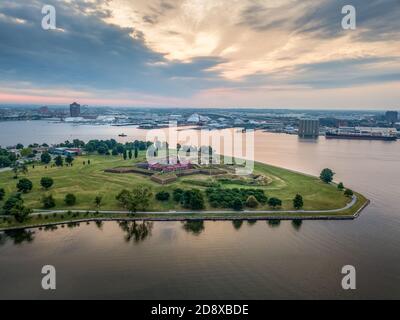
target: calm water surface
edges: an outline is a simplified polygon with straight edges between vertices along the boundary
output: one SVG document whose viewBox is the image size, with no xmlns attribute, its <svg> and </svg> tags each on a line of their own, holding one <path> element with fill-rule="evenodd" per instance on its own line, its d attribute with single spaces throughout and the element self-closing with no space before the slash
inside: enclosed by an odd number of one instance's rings
<svg viewBox="0 0 400 320">
<path fill-rule="evenodd" d="M 1 234 L 0 239 L 0 298 L 147 298 L 151 299 L 192 298 L 208 299 L 325 298 L 400 298 L 400 142 L 320 140 L 315 142 L 303 141 L 294 136 L 256 132 L 256 160 L 316 175 L 325 167 L 332 167 L 337 174 L 336 180 L 344 181 L 346 185 L 366 195 L 372 202 L 359 219 L 352 221 L 305 221 L 299 226 L 287 220 L 275 225 L 262 221 L 252 224 L 246 222 L 235 225 L 231 222 L 213 222 L 195 223 L 167 222 L 118 224 L 114 222 L 66 227 L 53 230 L 39 230 Z M 68 139 L 117 138 L 118 133 L 125 132 L 128 140 L 143 139 L 146 131 L 136 129 L 101 126 L 74 126 L 66 124 L 49 124 L 41 122 L 0 123 L 0 145 L 40 142 L 56 143 Z M 57 291 L 45 293 L 40 286 L 42 265 L 53 264 L 57 270 Z M 341 289 L 341 267 L 348 264 L 357 268 L 357 290 L 349 292 Z"/>
</svg>

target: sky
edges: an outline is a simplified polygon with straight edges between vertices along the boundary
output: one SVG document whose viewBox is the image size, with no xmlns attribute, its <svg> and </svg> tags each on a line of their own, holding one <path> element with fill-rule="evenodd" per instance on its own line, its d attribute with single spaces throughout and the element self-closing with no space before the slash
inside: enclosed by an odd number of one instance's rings
<svg viewBox="0 0 400 320">
<path fill-rule="evenodd" d="M 400 0 L 147 0 L 0 0 L 0 104 L 68 104 L 75 100 L 83 104 L 102 106 L 179 107 L 217 108 L 227 107 L 339 109 L 400 109 Z M 356 30 L 342 29 L 342 7 L 349 4 L 356 8 Z M 43 5 L 53 5 L 56 10 L 56 30 L 42 29 Z"/>
</svg>

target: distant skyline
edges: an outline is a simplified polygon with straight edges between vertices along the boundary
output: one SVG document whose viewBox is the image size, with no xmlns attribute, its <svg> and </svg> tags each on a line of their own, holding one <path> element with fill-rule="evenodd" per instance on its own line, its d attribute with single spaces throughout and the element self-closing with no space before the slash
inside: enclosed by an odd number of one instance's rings
<svg viewBox="0 0 400 320">
<path fill-rule="evenodd" d="M 74 101 L 84 104 L 100 106 L 154 107 L 329 109 L 368 109 L 379 110 L 400 109 L 400 0 L 264 0 L 30 0 L 1 0 L 0 5 L 0 104 L 68 105 Z M 352 4 L 357 9 L 357 30 L 345 30 L 341 28 L 342 6 Z M 55 6 L 57 15 L 57 30 L 46 30 L 41 29 L 42 14 L 41 9 L 45 4 Z"/>
</svg>

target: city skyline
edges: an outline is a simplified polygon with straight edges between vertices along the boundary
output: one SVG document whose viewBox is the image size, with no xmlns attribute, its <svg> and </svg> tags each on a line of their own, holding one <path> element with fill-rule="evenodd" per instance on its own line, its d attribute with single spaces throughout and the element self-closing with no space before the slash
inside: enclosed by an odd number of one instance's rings
<svg viewBox="0 0 400 320">
<path fill-rule="evenodd" d="M 396 0 L 363 2 L 359 0 L 348 1 L 298 1 L 294 0 L 274 1 L 208 1 L 186 0 L 178 1 L 154 0 L 149 1 L 101 0 L 42 1 L 36 0 L 29 2 L 4 0 L 0 5 L 0 50 L 2 54 L 0 61 L 0 104 L 69 105 L 73 100 L 87 105 L 141 107 L 258 108 L 311 109 L 368 109 L 381 110 L 398 109 L 400 78 L 400 64 L 399 23 L 400 2 Z M 357 10 L 357 30 L 345 30 L 341 28 L 342 6 L 352 4 Z M 42 8 L 44 4 L 55 5 L 57 17 L 57 30 L 42 30 Z"/>
</svg>

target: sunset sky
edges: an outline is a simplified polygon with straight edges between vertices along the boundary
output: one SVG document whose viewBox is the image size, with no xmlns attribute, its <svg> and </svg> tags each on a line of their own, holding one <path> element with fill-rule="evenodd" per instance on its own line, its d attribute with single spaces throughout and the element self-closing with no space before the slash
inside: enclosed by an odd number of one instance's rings
<svg viewBox="0 0 400 320">
<path fill-rule="evenodd" d="M 377 109 L 400 108 L 400 0 L 201 0 L 0 0 L 0 104 L 67 104 L 75 100 L 88 105 L 175 107 L 229 107 Z M 352 4 L 357 9 L 357 30 L 342 30 L 342 6 Z M 54 5 L 57 15 L 57 30 L 43 30 L 41 26 L 43 15 L 41 11 L 44 4 Z"/>
</svg>

